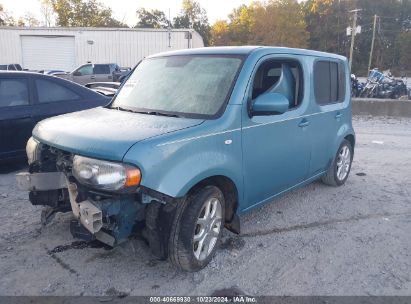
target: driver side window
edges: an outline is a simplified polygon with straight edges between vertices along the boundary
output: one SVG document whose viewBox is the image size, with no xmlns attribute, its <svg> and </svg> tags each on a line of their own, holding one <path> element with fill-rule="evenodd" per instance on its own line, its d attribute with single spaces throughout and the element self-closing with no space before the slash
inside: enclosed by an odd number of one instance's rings
<svg viewBox="0 0 411 304">
<path fill-rule="evenodd" d="M 252 98 L 253 101 L 259 96 L 265 93 L 271 92 L 272 93 L 279 93 L 285 96 L 289 102 L 289 109 L 296 108 L 301 104 L 303 95 L 303 78 L 302 69 L 297 60 L 282 60 L 276 59 L 274 60 L 267 60 L 260 65 L 254 77 L 253 85 Z"/>
<path fill-rule="evenodd" d="M 90 64 L 86 65 L 85 65 L 81 67 L 76 71 L 82 75 L 80 76 L 92 75 L 93 73 L 93 66 Z"/>
</svg>

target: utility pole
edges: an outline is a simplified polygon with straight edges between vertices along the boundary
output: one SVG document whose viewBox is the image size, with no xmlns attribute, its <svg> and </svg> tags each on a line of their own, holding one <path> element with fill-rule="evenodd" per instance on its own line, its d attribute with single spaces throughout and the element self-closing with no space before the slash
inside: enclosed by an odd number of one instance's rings
<svg viewBox="0 0 411 304">
<path fill-rule="evenodd" d="M 338 32 L 337 39 L 337 53 L 340 53 L 340 11 L 341 7 L 340 0 L 338 0 L 338 4 L 337 21 L 337 34 Z"/>
<path fill-rule="evenodd" d="M 373 53 L 375 40 L 376 30 L 377 20 L 378 16 L 376 15 L 374 15 L 373 32 L 371 47 L 369 60 L 368 69 L 368 73 L 371 70 L 372 60 Z"/>
<path fill-rule="evenodd" d="M 350 11 L 350 13 L 354 13 L 353 20 L 353 22 L 351 30 L 351 42 L 350 55 L 349 64 L 351 70 L 352 66 L 354 47 L 355 37 L 357 29 L 357 26 L 358 12 L 362 10 L 360 9 L 358 9 Z"/>
</svg>

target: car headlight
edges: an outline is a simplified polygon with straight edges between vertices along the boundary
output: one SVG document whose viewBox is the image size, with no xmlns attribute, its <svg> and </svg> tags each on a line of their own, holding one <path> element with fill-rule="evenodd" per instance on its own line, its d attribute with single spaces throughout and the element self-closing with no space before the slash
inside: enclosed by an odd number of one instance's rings
<svg viewBox="0 0 411 304">
<path fill-rule="evenodd" d="M 26 152 L 28 160 L 28 164 L 31 164 L 36 160 L 40 158 L 40 154 L 41 150 L 40 143 L 32 137 L 31 136 L 26 145 Z"/>
<path fill-rule="evenodd" d="M 81 183 L 97 189 L 108 190 L 114 191 L 132 187 L 139 185 L 141 180 L 141 173 L 139 169 L 133 166 L 124 164 L 105 161 L 75 155 L 73 161 L 73 165 L 72 172 L 75 178 Z"/>
</svg>

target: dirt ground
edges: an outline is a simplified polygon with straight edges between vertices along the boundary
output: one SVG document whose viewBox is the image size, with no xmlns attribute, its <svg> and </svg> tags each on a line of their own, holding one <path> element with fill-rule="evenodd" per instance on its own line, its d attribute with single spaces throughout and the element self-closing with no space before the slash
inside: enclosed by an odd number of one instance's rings
<svg viewBox="0 0 411 304">
<path fill-rule="evenodd" d="M 170 263 L 155 260 L 150 254 L 146 245 L 140 240 L 134 239 L 113 250 L 98 248 L 82 243 L 75 243 L 69 231 L 70 214 L 58 214 L 49 225 L 42 227 L 40 221 L 41 207 L 34 207 L 29 203 L 27 193 L 18 191 L 15 186 L 14 173 L 25 168 L 23 164 L 0 168 L 0 295 L 107 295 L 116 296 L 139 295 L 212 295 L 223 289 L 236 290 L 249 295 L 411 295 L 411 119 L 399 119 L 356 117 L 354 121 L 357 137 L 356 153 L 350 177 L 346 185 L 339 188 L 328 187 L 318 182 L 295 191 L 242 217 L 242 235 L 237 236 L 226 231 L 221 245 L 214 259 L 208 267 L 197 273 L 184 273 L 177 271 Z"/>
</svg>

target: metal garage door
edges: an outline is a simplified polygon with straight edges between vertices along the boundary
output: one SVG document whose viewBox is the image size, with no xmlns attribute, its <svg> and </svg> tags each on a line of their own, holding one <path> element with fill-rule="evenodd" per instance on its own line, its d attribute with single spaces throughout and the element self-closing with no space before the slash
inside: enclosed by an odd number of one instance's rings
<svg viewBox="0 0 411 304">
<path fill-rule="evenodd" d="M 21 36 L 22 56 L 22 61 L 24 68 L 35 70 L 41 70 L 45 69 L 50 70 L 57 70 L 72 71 L 75 67 L 75 44 L 74 37 L 50 36 Z"/>
</svg>

